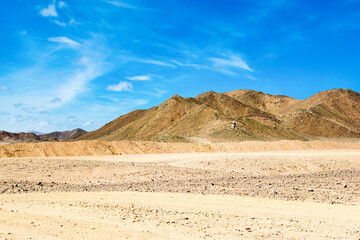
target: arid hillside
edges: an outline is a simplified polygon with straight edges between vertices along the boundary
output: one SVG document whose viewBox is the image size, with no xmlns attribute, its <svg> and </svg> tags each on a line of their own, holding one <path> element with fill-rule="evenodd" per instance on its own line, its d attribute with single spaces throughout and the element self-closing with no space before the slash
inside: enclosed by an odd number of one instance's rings
<svg viewBox="0 0 360 240">
<path fill-rule="evenodd" d="M 360 136 L 360 94 L 354 91 L 347 89 L 333 89 L 335 90 L 326 91 L 316 94 L 307 99 L 298 102 L 292 105 L 286 110 L 284 120 L 285 124 L 296 131 L 309 135 L 330 138 L 356 138 Z"/>
<path fill-rule="evenodd" d="M 25 132 L 17 133 L 13 133 L 4 131 L 0 131 L 0 141 L 16 141 L 33 140 L 40 140 L 40 137 L 33 133 L 23 133 Z"/>
<path fill-rule="evenodd" d="M 304 100 L 298 100 L 290 97 L 279 95 L 272 95 L 250 90 L 237 90 L 225 93 L 207 92 L 193 98 L 186 98 L 176 95 L 157 106 L 146 110 L 136 110 L 118 118 L 95 131 L 76 136 L 72 140 L 135 140 L 177 142 L 208 142 L 258 140 L 277 140 L 281 139 L 300 140 L 330 138 L 355 138 L 360 137 L 360 93 L 347 89 L 334 89 L 316 94 Z M 231 121 L 237 121 L 237 129 L 231 128 Z"/>
<path fill-rule="evenodd" d="M 85 130 L 78 128 L 70 131 L 63 131 L 61 132 L 57 131 L 49 133 L 41 134 L 36 134 L 32 132 L 26 133 L 23 132 L 19 133 L 15 133 L 3 131 L 0 131 L 0 143 L 4 144 L 8 143 L 27 142 L 33 142 L 54 141 L 64 141 L 68 139 L 87 132 Z"/>
<path fill-rule="evenodd" d="M 226 92 L 225 94 L 237 100 L 253 107 L 269 113 L 273 114 L 277 116 L 281 115 L 291 106 L 301 101 L 293 98 L 281 95 L 272 95 L 256 91 L 250 90 L 234 90 L 236 91 Z"/>
<path fill-rule="evenodd" d="M 86 131 L 82 129 L 78 128 L 70 131 L 63 131 L 61 132 L 57 131 L 49 133 L 38 135 L 42 138 L 55 139 L 61 141 L 63 141 L 75 136 L 79 134 L 86 133 Z"/>
</svg>

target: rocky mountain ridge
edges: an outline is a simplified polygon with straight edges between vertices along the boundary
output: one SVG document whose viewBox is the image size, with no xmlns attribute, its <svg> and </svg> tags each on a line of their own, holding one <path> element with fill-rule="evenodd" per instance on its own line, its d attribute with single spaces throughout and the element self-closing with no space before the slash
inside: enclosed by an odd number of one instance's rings
<svg viewBox="0 0 360 240">
<path fill-rule="evenodd" d="M 86 131 L 82 129 L 78 128 L 70 131 L 57 132 L 55 132 L 44 134 L 40 134 L 38 135 L 32 132 L 25 133 L 23 132 L 17 133 L 13 133 L 5 131 L 0 131 L 0 141 L 6 141 L 10 142 L 19 141 L 64 141 L 76 136 L 77 135 L 81 134 L 86 133 Z"/>
<path fill-rule="evenodd" d="M 281 95 L 273 95 L 251 90 L 239 90 L 223 93 L 217 93 L 213 91 L 203 93 L 193 98 L 185 98 L 175 95 L 159 105 L 146 110 L 136 110 L 118 118 L 95 131 L 76 136 L 73 140 L 135 140 L 158 141 L 180 141 L 184 142 L 199 141 L 229 141 L 260 140 L 297 139 L 301 140 L 329 138 L 360 138 L 360 94 L 349 89 L 334 89 L 316 94 L 304 100 L 299 100 Z M 237 121 L 237 129 L 231 129 L 231 121 Z"/>
</svg>

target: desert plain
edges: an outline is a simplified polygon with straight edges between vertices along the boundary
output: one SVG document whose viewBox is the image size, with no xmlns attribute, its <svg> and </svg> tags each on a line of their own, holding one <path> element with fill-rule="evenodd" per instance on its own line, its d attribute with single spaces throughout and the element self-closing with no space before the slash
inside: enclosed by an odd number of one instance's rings
<svg viewBox="0 0 360 240">
<path fill-rule="evenodd" d="M 0 163 L 0 239 L 225 239 L 360 239 L 360 144 L 356 142 L 321 142 L 279 141 L 275 142 L 256 142 L 212 144 L 152 143 L 143 142 L 101 143 L 109 148 L 93 147 L 104 152 L 88 152 L 90 156 L 70 156 L 73 150 L 64 143 L 57 143 L 56 148 L 64 147 L 63 151 L 54 149 L 47 151 L 41 149 L 47 144 L 27 144 L 29 157 L 23 156 L 16 148 L 25 150 L 24 145 L 2 145 L 2 156 Z M 90 151 L 84 142 L 77 142 L 77 150 Z M 12 152 L 17 152 L 23 157 L 5 157 L 10 146 Z"/>
</svg>

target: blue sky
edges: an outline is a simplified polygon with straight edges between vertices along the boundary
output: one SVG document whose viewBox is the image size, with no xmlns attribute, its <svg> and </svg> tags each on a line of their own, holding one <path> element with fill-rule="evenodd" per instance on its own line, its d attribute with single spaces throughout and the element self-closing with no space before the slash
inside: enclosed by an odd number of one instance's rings
<svg viewBox="0 0 360 240">
<path fill-rule="evenodd" d="M 73 129 L 79 127 L 88 130 L 94 130 L 121 115 L 133 110 L 147 108 L 157 105 L 175 94 L 187 97 L 193 97 L 205 91 L 223 92 L 238 89 L 251 89 L 273 94 L 281 94 L 303 99 L 323 90 L 346 87 L 360 92 L 360 0 L 319 1 L 301 0 L 153 0 L 79 0 L 75 1 L 65 0 L 13 0 L 3 2 L 0 11 L 0 108 L 0 129 L 13 132 L 34 130 L 44 132 Z"/>
</svg>

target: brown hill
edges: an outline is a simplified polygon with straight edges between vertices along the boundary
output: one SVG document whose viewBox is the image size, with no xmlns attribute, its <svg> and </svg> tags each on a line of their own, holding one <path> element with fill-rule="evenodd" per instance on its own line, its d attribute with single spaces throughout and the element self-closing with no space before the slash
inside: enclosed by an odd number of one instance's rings
<svg viewBox="0 0 360 240">
<path fill-rule="evenodd" d="M 80 140 L 98 139 L 105 140 L 140 140 L 163 141 L 191 141 L 195 138 L 200 139 L 210 139 L 214 141 L 218 141 L 254 139 L 302 139 L 303 137 L 286 128 L 282 127 L 278 119 L 273 115 L 240 102 L 235 99 L 223 94 L 212 92 L 208 92 L 193 98 L 183 98 L 177 94 L 158 106 L 147 110 L 138 110 L 120 117 L 97 130 L 80 136 L 75 139 Z M 236 132 L 229 127 L 233 120 L 238 121 L 239 127 Z"/>
<path fill-rule="evenodd" d="M 289 107 L 301 101 L 293 98 L 281 95 L 272 95 L 256 91 L 250 90 L 236 90 L 234 91 L 226 92 L 225 94 L 243 103 L 266 112 L 276 115 L 281 115 L 285 113 Z"/>
<path fill-rule="evenodd" d="M 0 141 L 16 141 L 33 140 L 40 140 L 40 137 L 33 133 L 23 133 L 25 132 L 17 133 L 13 133 L 4 131 L 0 131 Z"/>
<path fill-rule="evenodd" d="M 60 141 L 63 141 L 80 134 L 85 133 L 86 133 L 86 131 L 82 129 L 78 128 L 70 131 L 63 131 L 61 132 L 57 131 L 45 134 L 42 134 L 38 135 L 42 138 L 51 139 L 56 139 Z"/>
<path fill-rule="evenodd" d="M 287 110 L 286 122 L 288 126 L 299 132 L 314 136 L 333 138 L 354 138 L 360 137 L 360 94 L 354 91 L 347 89 L 332 89 L 334 90 L 324 91 L 314 95 L 302 101 L 300 101 L 290 106 Z"/>
<path fill-rule="evenodd" d="M 194 98 L 186 98 L 176 95 L 158 106 L 145 110 L 138 110 L 119 117 L 96 131 L 83 134 L 74 139 L 79 140 L 139 140 L 162 141 L 228 141 L 251 140 L 295 139 L 324 138 L 355 138 L 360 137 L 360 94 L 347 89 L 335 89 L 319 93 L 305 100 L 298 100 L 290 97 L 279 95 L 272 95 L 250 90 L 238 90 L 224 93 L 206 92 Z M 230 128 L 232 121 L 237 121 L 237 129 Z"/>
</svg>

